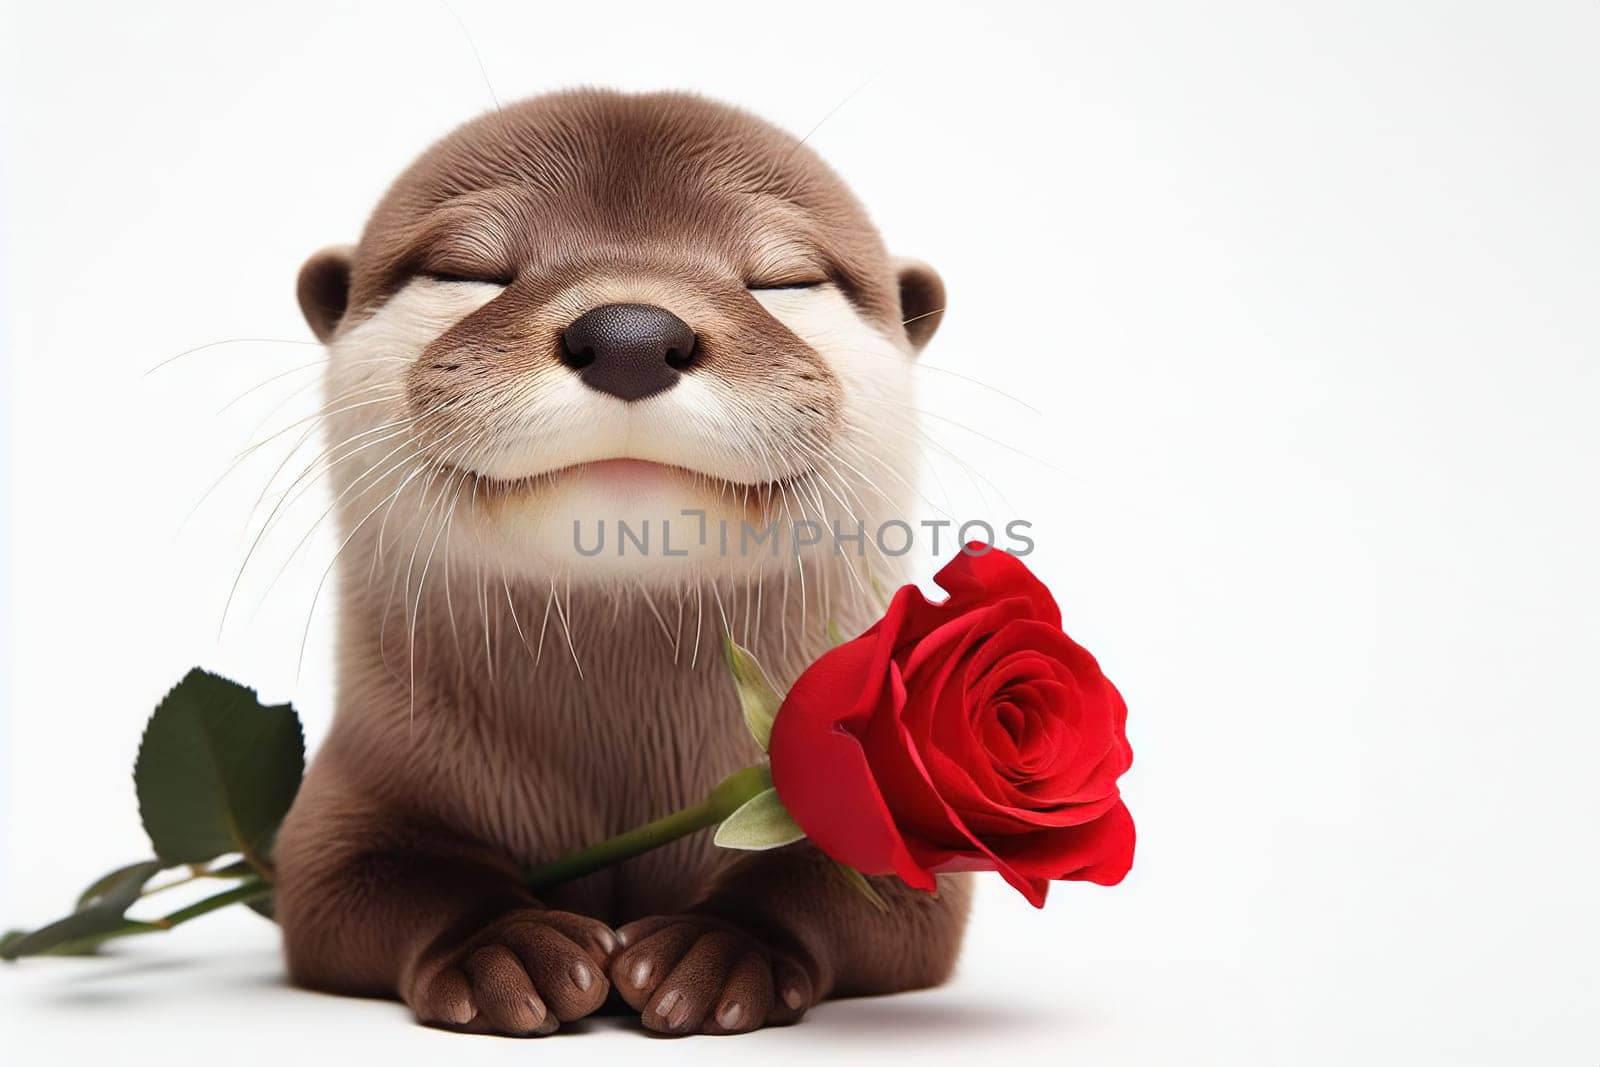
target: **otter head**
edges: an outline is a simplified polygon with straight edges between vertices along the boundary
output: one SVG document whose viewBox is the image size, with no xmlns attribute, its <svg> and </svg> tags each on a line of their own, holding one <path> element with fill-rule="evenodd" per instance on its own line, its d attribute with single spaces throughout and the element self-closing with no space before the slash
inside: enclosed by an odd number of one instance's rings
<svg viewBox="0 0 1600 1067">
<path fill-rule="evenodd" d="M 942 284 L 929 267 L 889 257 L 866 214 L 837 176 L 798 140 L 743 112 L 687 95 L 581 91 L 541 97 L 480 117 L 429 149 L 387 191 L 355 248 L 323 250 L 300 271 L 299 299 L 308 322 L 331 350 L 327 420 L 336 494 L 348 537 L 403 563 L 435 557 L 518 577 L 681 581 L 688 576 L 742 576 L 794 565 L 795 552 L 834 553 L 833 523 L 849 534 L 902 514 L 916 476 L 917 433 L 908 362 L 933 333 L 943 306 Z"/>
</svg>

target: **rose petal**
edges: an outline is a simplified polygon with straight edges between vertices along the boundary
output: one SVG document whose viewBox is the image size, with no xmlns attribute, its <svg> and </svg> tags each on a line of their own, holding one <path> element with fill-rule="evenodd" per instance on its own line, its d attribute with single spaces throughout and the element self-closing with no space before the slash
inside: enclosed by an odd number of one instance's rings
<svg viewBox="0 0 1600 1067">
<path fill-rule="evenodd" d="M 1057 627 L 1061 624 L 1059 608 L 1049 591 L 1018 558 L 1008 553 L 990 548 L 982 554 L 970 554 L 990 547 L 978 542 L 969 542 L 964 550 L 936 574 L 934 581 L 949 593 L 949 602 L 964 607 L 991 603 L 1010 598 L 1022 598 L 1031 605 L 1033 617 Z"/>
<path fill-rule="evenodd" d="M 888 672 L 874 673 L 880 642 L 864 636 L 827 652 L 798 678 L 775 719 L 769 754 L 774 784 L 784 805 L 813 842 L 831 858 L 869 874 L 896 874 L 913 887 L 932 891 L 936 884 L 931 873 L 913 858 L 880 789 L 861 743 L 849 727 L 874 711 L 865 698 L 857 700 L 844 715 L 831 711 L 847 707 L 842 694 L 882 693 Z M 890 691 L 886 720 L 893 719 L 894 700 L 904 698 Z"/>
<path fill-rule="evenodd" d="M 1001 647 L 1026 648 L 1029 643 L 1057 646 L 1066 657 L 1077 647 L 1059 630 L 1029 618 L 1027 601 L 1007 600 L 941 626 L 929 640 L 939 644 L 938 653 L 920 656 L 923 669 L 906 682 L 910 695 L 901 717 L 920 756 L 920 766 L 907 766 L 896 731 L 886 731 L 865 743 L 875 769 L 894 765 L 896 778 L 930 775 L 934 791 L 962 814 L 972 833 L 1016 833 L 1039 827 L 1076 824 L 1101 816 L 1115 801 L 1115 791 L 1079 798 L 1086 803 L 1065 804 L 1049 796 L 1042 801 L 997 774 L 974 732 L 962 701 L 962 682 L 953 676 L 990 656 L 990 641 L 998 634 L 1019 627 Z M 916 794 L 888 784 L 884 789 L 900 817 L 911 823 L 922 837 L 948 847 L 952 830 L 938 805 L 901 799 Z"/>
<path fill-rule="evenodd" d="M 1081 824 L 1097 819 L 1119 801 L 1116 793 L 1090 801 L 1046 807 L 1034 807 L 1030 798 L 1024 797 L 1022 803 L 1008 803 L 997 801 L 978 790 L 964 767 L 937 750 L 927 753 L 926 763 L 930 776 L 939 783 L 949 804 L 960 812 L 967 825 L 973 832 L 986 837 L 998 837 Z"/>
<path fill-rule="evenodd" d="M 1057 677 L 1073 691 L 1059 695 L 1071 698 L 1054 711 L 1071 730 L 1075 741 L 1059 748 L 1057 765 L 1037 776 L 1027 789 L 1035 804 L 1048 807 L 1099 800 L 1114 790 L 1116 780 L 1131 764 L 1132 753 L 1125 740 L 1126 705 L 1113 685 L 1105 678 L 1093 656 L 1059 630 L 1029 621 L 1016 621 L 981 647 L 965 667 L 965 682 L 970 687 L 977 687 L 989 672 L 1017 659 L 1019 649 L 1042 651 L 1065 672 Z"/>
<path fill-rule="evenodd" d="M 952 822 L 941 798 L 941 788 L 931 781 L 912 736 L 899 716 L 880 715 L 868 724 L 861 737 L 862 746 L 898 825 L 905 830 L 907 839 L 935 849 L 969 847 L 966 831 Z M 899 688 L 901 684 L 898 672 L 891 666 L 891 687 Z"/>
<path fill-rule="evenodd" d="M 1136 842 L 1135 826 L 1126 806 L 1120 800 L 1101 817 L 1089 823 L 1026 835 L 995 843 L 993 847 L 1020 876 L 1056 880 L 1082 880 L 1104 885 L 1114 885 L 1121 881 L 1131 868 Z"/>
<path fill-rule="evenodd" d="M 961 816 L 934 788 L 928 774 L 904 727 L 900 726 L 902 745 L 897 751 L 885 746 L 873 752 L 874 767 L 882 767 L 877 761 L 878 752 L 893 751 L 904 756 L 916 770 L 917 774 L 902 774 L 897 778 L 905 793 L 890 791 L 898 807 L 902 800 L 912 801 L 922 809 L 941 809 L 950 831 L 964 840 L 957 846 L 950 837 L 934 842 L 926 842 L 914 836 L 906 839 L 906 845 L 921 868 L 932 871 L 993 869 L 1037 907 L 1042 907 L 1046 889 L 1036 876 L 1029 876 L 1017 870 L 969 829 Z M 984 866 L 981 861 L 987 859 L 992 866 Z"/>
</svg>

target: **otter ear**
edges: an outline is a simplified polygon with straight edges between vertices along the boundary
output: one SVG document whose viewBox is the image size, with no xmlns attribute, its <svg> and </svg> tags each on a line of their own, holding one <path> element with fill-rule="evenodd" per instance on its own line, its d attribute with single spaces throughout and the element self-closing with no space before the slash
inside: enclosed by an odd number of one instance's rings
<svg viewBox="0 0 1600 1067">
<path fill-rule="evenodd" d="M 297 280 L 297 298 L 305 319 L 319 341 L 327 342 L 336 330 L 348 307 L 353 248 L 349 246 L 333 246 L 313 254 L 300 269 Z"/>
<path fill-rule="evenodd" d="M 892 257 L 891 264 L 897 275 L 900 299 L 902 324 L 914 349 L 919 352 L 928 343 L 940 323 L 945 306 L 945 292 L 943 283 L 937 272 L 927 264 L 917 260 L 901 257 Z"/>
</svg>

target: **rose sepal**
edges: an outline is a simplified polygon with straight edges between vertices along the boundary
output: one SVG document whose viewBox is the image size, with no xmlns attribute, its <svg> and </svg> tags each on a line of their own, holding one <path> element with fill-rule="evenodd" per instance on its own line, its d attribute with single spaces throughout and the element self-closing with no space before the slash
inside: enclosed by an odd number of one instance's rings
<svg viewBox="0 0 1600 1067">
<path fill-rule="evenodd" d="M 725 635 L 723 641 L 724 654 L 735 684 L 745 723 L 751 735 L 764 753 L 768 749 L 774 722 L 783 699 L 769 681 L 755 656 Z"/>
<path fill-rule="evenodd" d="M 714 844 L 725 848 L 750 851 L 763 851 L 793 843 L 804 838 L 805 834 L 783 804 L 774 787 L 769 787 L 752 797 L 720 823 L 714 838 Z M 770 772 L 763 766 L 762 771 L 770 783 Z"/>
</svg>

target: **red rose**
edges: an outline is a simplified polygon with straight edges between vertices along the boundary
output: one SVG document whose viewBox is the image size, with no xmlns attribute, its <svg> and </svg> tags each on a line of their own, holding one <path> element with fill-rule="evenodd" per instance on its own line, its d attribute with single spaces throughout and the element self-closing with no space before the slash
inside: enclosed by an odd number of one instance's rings
<svg viewBox="0 0 1600 1067">
<path fill-rule="evenodd" d="M 935 580 L 950 596 L 932 604 L 912 585 L 897 591 L 883 619 L 860 636 L 828 652 L 802 674 L 783 702 L 774 724 L 769 755 L 777 794 L 803 831 L 829 856 L 869 874 L 895 874 L 914 887 L 933 891 L 935 872 L 994 869 L 1038 907 L 1043 905 L 1049 880 L 1072 879 L 1115 885 L 1131 867 L 1136 831 L 1116 785 L 1133 758 L 1125 734 L 1126 704 L 1090 654 L 1061 631 L 1059 609 L 1048 591 L 1016 557 L 975 544 L 940 571 Z"/>
</svg>

